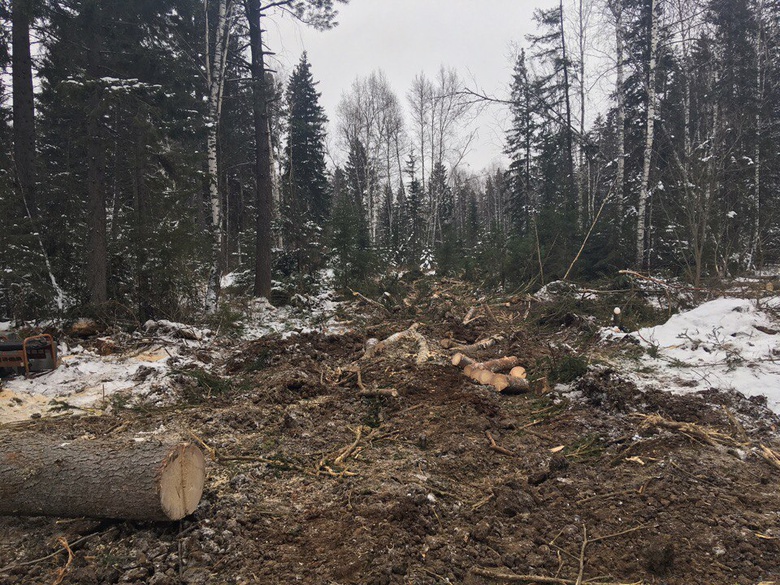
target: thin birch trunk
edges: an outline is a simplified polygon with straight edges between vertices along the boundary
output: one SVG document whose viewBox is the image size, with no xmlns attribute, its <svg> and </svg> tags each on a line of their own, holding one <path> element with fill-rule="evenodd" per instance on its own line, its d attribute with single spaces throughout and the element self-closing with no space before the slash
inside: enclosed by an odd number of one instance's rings
<svg viewBox="0 0 780 585">
<path fill-rule="evenodd" d="M 756 39 L 756 98 L 758 102 L 755 117 L 754 181 L 752 198 L 753 216 L 753 221 L 749 253 L 747 265 L 748 269 L 755 267 L 760 245 L 760 229 L 761 199 L 760 195 L 761 185 L 761 147 L 762 131 L 761 108 L 764 98 L 764 77 L 762 69 L 763 63 L 763 26 L 764 20 L 763 16 L 764 0 L 759 0 L 756 10 L 757 14 L 758 28 Z"/>
<path fill-rule="evenodd" d="M 624 89 L 624 55 L 625 33 L 623 27 L 623 12 L 621 0 L 611 2 L 611 9 L 615 18 L 616 50 L 616 89 L 617 111 L 617 165 L 615 189 L 616 193 L 617 217 L 619 231 L 622 231 L 624 216 L 625 182 L 625 133 L 626 113 Z"/>
<path fill-rule="evenodd" d="M 656 107 L 656 86 L 657 58 L 659 39 L 659 20 L 657 12 L 658 0 L 650 0 L 651 21 L 650 42 L 650 57 L 648 71 L 646 138 L 644 148 L 644 157 L 642 179 L 640 186 L 638 205 L 636 251 L 636 264 L 640 269 L 645 265 L 646 235 L 647 226 L 646 222 L 647 206 L 650 190 L 650 176 L 651 164 L 654 142 L 654 127 Z"/>
<path fill-rule="evenodd" d="M 220 281 L 223 263 L 223 251 L 224 241 L 222 227 L 222 204 L 219 183 L 218 152 L 218 138 L 227 56 L 227 47 L 229 32 L 229 24 L 230 0 L 219 0 L 219 8 L 214 47 L 214 59 L 210 62 L 207 53 L 207 77 L 209 88 L 207 111 L 207 155 L 212 238 L 212 263 L 205 304 L 207 312 L 211 313 L 216 310 L 220 289 Z M 208 47 L 209 32 L 207 19 L 207 27 L 205 31 L 206 45 Z M 207 2 L 203 3 L 207 11 Z"/>
</svg>

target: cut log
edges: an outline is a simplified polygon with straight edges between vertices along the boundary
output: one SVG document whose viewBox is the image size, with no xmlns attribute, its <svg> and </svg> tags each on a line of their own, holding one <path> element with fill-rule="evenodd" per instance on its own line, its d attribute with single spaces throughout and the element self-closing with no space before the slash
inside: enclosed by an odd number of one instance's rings
<svg viewBox="0 0 780 585">
<path fill-rule="evenodd" d="M 508 394 L 515 393 L 523 393 L 529 391 L 529 382 L 525 379 L 515 377 L 493 372 L 480 367 L 477 365 L 466 366 L 463 371 L 465 375 L 482 385 L 491 385 L 499 392 Z"/>
<path fill-rule="evenodd" d="M 462 353 L 456 353 L 451 359 L 452 365 L 463 368 L 476 365 L 478 362 L 467 356 Z"/>
<path fill-rule="evenodd" d="M 150 521 L 178 520 L 192 513 L 200 501 L 205 481 L 205 460 L 199 448 L 191 443 L 167 444 L 152 440 L 113 441 L 80 439 L 70 442 L 55 441 L 48 437 L 24 434 L 7 434 L 0 437 L 0 515 L 43 515 L 73 517 L 95 517 Z"/>
<path fill-rule="evenodd" d="M 514 356 L 506 356 L 499 358 L 482 362 L 481 363 L 481 367 L 494 372 L 508 371 L 515 367 L 520 361 L 518 357 Z"/>
<path fill-rule="evenodd" d="M 521 366 L 516 366 L 518 367 L 513 367 L 509 373 L 510 376 L 513 377 L 525 379 L 527 378 L 527 373 L 525 368 Z"/>
<path fill-rule="evenodd" d="M 472 366 L 494 372 L 507 371 L 517 366 L 519 359 L 515 356 L 507 356 L 483 362 L 478 362 L 461 353 L 456 353 L 451 359 L 451 363 L 455 366 L 463 368 L 467 366 Z"/>
</svg>

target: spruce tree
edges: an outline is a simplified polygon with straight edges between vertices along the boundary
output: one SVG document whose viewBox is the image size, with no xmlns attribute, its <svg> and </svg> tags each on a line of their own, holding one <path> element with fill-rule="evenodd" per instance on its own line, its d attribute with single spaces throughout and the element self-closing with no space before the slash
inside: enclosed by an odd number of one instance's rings
<svg viewBox="0 0 780 585">
<path fill-rule="evenodd" d="M 511 90 L 511 99 L 510 110 L 512 117 L 511 127 L 507 133 L 507 144 L 505 152 L 510 158 L 508 173 L 510 195 L 509 210 L 512 223 L 518 233 L 526 235 L 529 226 L 538 212 L 538 206 L 533 179 L 534 171 L 534 157 L 537 137 L 536 104 L 537 98 L 527 69 L 525 51 L 521 51 L 515 62 Z"/>
<path fill-rule="evenodd" d="M 290 77 L 285 95 L 286 109 L 287 133 L 283 165 L 283 187 L 285 223 L 287 227 L 287 240 L 294 250 L 300 270 L 311 270 L 319 265 L 318 250 L 322 246 L 321 233 L 326 219 L 330 211 L 330 197 L 325 160 L 325 126 L 327 119 L 319 102 L 320 95 L 316 90 L 310 64 L 304 51 L 298 64 Z"/>
<path fill-rule="evenodd" d="M 322 226 L 329 212 L 330 203 L 325 158 L 325 126 L 327 122 L 323 107 L 319 103 L 320 93 L 316 91 L 316 86 L 305 51 L 290 77 L 286 92 L 287 135 L 284 164 L 284 184 L 287 203 L 296 221 L 302 218 L 312 219 L 317 225 Z"/>
</svg>

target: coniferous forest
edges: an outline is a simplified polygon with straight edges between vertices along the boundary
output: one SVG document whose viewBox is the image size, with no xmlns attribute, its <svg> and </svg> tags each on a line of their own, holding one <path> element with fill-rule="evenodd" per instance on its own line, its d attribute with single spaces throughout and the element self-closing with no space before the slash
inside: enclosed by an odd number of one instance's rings
<svg viewBox="0 0 780 585">
<path fill-rule="evenodd" d="M 381 71 L 357 74 L 330 122 L 319 100 L 317 66 L 304 54 L 289 75 L 275 71 L 264 23 L 281 15 L 323 30 L 336 25 L 336 10 L 349 10 L 348 4 L 319 0 L 57 0 L 5 0 L 0 4 L 2 77 L 0 183 L 0 317 L 23 319 L 60 315 L 75 307 L 121 306 L 143 320 L 155 314 L 175 317 L 219 307 L 220 277 L 236 271 L 256 296 L 270 296 L 277 283 L 304 283 L 322 268 L 333 268 L 339 287 L 369 289 L 390 271 L 434 271 L 497 287 L 541 286 L 556 279 L 591 279 L 627 268 L 668 272 L 698 286 L 706 279 L 734 275 L 780 261 L 780 2 L 773 0 L 578 0 L 535 12 L 536 31 L 516 54 L 507 96 L 485 95 L 468 86 L 453 63 L 417 76 L 410 87 L 391 87 Z M 510 111 L 505 140 L 506 167 L 471 173 L 460 164 L 470 147 L 466 123 L 484 106 Z M 589 97 L 596 77 L 611 80 L 596 112 Z M 607 58 L 593 60 L 587 44 L 598 35 Z"/>
</svg>

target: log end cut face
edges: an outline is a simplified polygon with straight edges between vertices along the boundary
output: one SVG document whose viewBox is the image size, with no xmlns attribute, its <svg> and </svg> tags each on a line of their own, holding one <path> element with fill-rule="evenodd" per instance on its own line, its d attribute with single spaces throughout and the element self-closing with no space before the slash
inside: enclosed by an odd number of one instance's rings
<svg viewBox="0 0 780 585">
<path fill-rule="evenodd" d="M 159 482 L 160 503 L 163 511 L 170 520 L 179 520 L 194 512 L 201 498 L 205 482 L 205 459 L 200 449 L 192 444 L 183 444 L 176 447 L 163 464 Z"/>
</svg>

